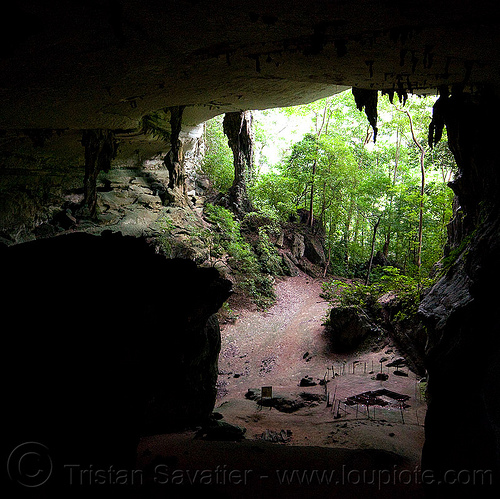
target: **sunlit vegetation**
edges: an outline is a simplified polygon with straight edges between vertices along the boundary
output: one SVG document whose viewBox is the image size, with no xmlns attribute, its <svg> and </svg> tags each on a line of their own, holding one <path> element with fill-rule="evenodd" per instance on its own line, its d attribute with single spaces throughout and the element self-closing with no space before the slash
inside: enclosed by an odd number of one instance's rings
<svg viewBox="0 0 500 499">
<path fill-rule="evenodd" d="M 428 126 L 435 97 L 410 96 L 404 106 L 396 101 L 392 105 L 386 97 L 379 99 L 378 134 L 376 144 L 365 116 L 356 109 L 352 95 L 349 91 L 302 106 L 254 113 L 256 164 L 250 192 L 253 204 L 286 222 L 300 207 L 312 214 L 310 222 L 319 221 L 326 231 L 326 250 L 329 256 L 329 272 L 346 276 L 364 276 L 372 252 L 381 252 L 388 261 L 410 275 L 427 275 L 434 265 L 442 256 L 446 238 L 446 226 L 451 216 L 452 191 L 447 184 L 453 177 L 454 161 L 445 138 L 432 150 L 427 145 Z M 220 117 L 206 123 L 207 153 L 203 167 L 220 191 L 231 186 L 231 156 L 220 126 Z M 294 138 L 293 123 L 302 128 L 308 120 L 310 128 L 301 136 Z M 265 153 L 270 150 L 279 157 L 273 163 Z M 287 133 L 279 134 L 279 128 L 287 127 Z"/>
</svg>

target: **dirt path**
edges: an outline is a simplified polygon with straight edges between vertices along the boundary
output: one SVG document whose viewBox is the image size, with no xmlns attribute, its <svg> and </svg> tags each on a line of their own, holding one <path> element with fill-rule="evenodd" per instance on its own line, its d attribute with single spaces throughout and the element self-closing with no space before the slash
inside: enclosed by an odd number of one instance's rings
<svg viewBox="0 0 500 499">
<path fill-rule="evenodd" d="M 242 310 L 236 323 L 222 327 L 222 346 L 219 364 L 220 379 L 219 384 L 220 397 L 237 397 L 244 394 L 249 387 L 265 385 L 284 386 L 298 383 L 301 378 L 320 366 L 325 366 L 329 356 L 327 342 L 323 335 L 324 330 L 322 323 L 329 305 L 319 295 L 321 291 L 321 282 L 303 275 L 280 281 L 277 285 L 277 303 L 265 312 Z"/>
<path fill-rule="evenodd" d="M 310 445 L 356 449 L 382 449 L 402 455 L 410 464 L 418 465 L 424 436 L 423 425 L 426 407 L 416 375 L 407 369 L 403 369 L 405 376 L 394 376 L 394 368 L 383 367 L 401 355 L 388 339 L 377 348 L 340 355 L 332 352 L 322 323 L 329 306 L 320 296 L 321 282 L 302 274 L 300 276 L 284 279 L 277 284 L 277 303 L 266 312 L 241 310 L 237 322 L 222 327 L 222 347 L 219 364 L 218 398 L 215 410 L 223 415 L 225 421 L 246 427 L 248 439 L 261 439 L 263 435 L 276 434 L 284 430 L 289 436 L 284 443 L 288 445 Z M 404 412 L 397 401 L 386 397 L 387 406 L 370 407 L 368 416 L 365 406 L 342 406 L 335 414 L 326 402 L 325 396 L 344 402 L 348 396 L 381 389 L 408 396 Z M 309 401 L 299 410 L 289 413 L 267 408 L 262 409 L 256 402 L 245 397 L 248 389 L 273 386 L 273 395 L 302 402 L 306 396 Z M 299 382 L 307 375 L 317 384 L 311 387 L 300 387 Z M 376 380 L 376 375 L 381 369 L 389 375 L 387 381 Z M 325 387 L 319 384 L 326 372 L 329 380 Z M 332 376 L 332 370 L 328 371 L 329 366 L 342 376 Z"/>
</svg>

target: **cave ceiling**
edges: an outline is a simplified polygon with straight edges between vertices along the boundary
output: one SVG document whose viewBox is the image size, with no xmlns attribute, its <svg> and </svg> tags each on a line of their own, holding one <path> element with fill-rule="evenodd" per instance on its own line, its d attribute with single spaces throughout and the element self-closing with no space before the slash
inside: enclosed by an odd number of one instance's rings
<svg viewBox="0 0 500 499">
<path fill-rule="evenodd" d="M 2 41 L 0 51 L 0 130 L 18 130 L 40 128 L 77 130 L 95 128 L 134 131 L 143 115 L 166 107 L 185 105 L 184 124 L 189 126 L 226 111 L 269 108 L 303 103 L 341 91 L 350 86 L 400 92 L 435 92 L 440 85 L 494 86 L 500 71 L 500 34 L 497 1 L 432 1 L 402 2 L 393 0 L 307 1 L 264 1 L 146 0 L 27 1 L 19 0 L 2 14 Z"/>
</svg>

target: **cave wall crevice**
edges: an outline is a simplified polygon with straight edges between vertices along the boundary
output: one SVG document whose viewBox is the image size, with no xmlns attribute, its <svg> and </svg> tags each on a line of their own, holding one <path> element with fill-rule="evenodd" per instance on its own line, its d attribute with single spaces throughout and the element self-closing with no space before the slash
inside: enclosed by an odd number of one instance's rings
<svg viewBox="0 0 500 499">
<path fill-rule="evenodd" d="M 84 130 L 82 133 L 82 144 L 85 149 L 85 172 L 83 184 L 83 200 L 79 215 L 95 218 L 97 206 L 97 177 L 101 171 L 108 172 L 111 167 L 111 161 L 116 157 L 117 149 L 117 143 L 114 132 L 110 130 Z"/>
</svg>

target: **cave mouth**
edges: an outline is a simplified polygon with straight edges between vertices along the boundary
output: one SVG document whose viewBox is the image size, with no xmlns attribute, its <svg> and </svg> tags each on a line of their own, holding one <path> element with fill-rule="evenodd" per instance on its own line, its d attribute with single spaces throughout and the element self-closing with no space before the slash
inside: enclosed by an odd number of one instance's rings
<svg viewBox="0 0 500 499">
<path fill-rule="evenodd" d="M 274 476 L 270 488 L 269 470 L 283 470 L 283 462 L 293 463 L 297 470 L 355 469 L 340 496 L 420 496 L 403 479 L 382 489 L 358 475 L 360 470 L 386 471 L 405 464 L 398 456 L 368 449 L 314 449 L 272 444 L 272 453 L 263 444 L 242 440 L 227 467 L 227 442 L 181 439 L 164 444 L 159 425 L 167 414 L 182 426 L 191 415 L 213 411 L 219 331 L 213 315 L 231 289 L 213 271 L 200 274 L 192 265 L 176 261 L 155 264 L 152 248 L 140 249 L 123 236 L 105 233 L 121 219 L 126 236 L 151 237 L 146 230 L 166 203 L 183 202 L 181 163 L 189 148 L 180 148 L 178 133 L 181 113 L 187 129 L 213 115 L 304 102 L 352 84 L 375 134 L 376 88 L 402 97 L 419 89 L 440 88 L 430 129 L 431 142 L 437 142 L 445 129 L 459 170 L 453 182 L 455 215 L 446 234 L 450 250 L 442 276 L 421 300 L 418 313 L 425 328 L 425 365 L 429 400 L 421 467 L 434 473 L 428 497 L 498 497 L 490 481 L 466 480 L 482 470 L 497 478 L 500 467 L 500 411 L 498 407 L 499 351 L 497 289 L 500 278 L 500 183 L 495 122 L 499 113 L 499 32 L 494 1 L 400 4 L 359 0 L 348 2 L 252 2 L 236 10 L 226 2 L 174 2 L 168 10 L 159 2 L 111 1 L 70 3 L 62 10 L 59 2 L 19 2 L 2 16 L 8 38 L 1 47 L 0 236 L 9 248 L 0 247 L 7 294 L 2 300 L 7 352 L 2 379 L 9 408 L 4 432 L 9 449 L 17 450 L 22 442 L 39 442 L 55 452 L 51 479 L 34 490 L 21 481 L 13 454 L 4 457 L 9 467 L 8 490 L 11 496 L 49 496 L 60 487 L 67 495 L 90 496 L 116 494 L 116 475 L 89 471 L 136 466 L 138 405 L 149 413 L 150 436 L 140 441 L 139 456 L 151 472 L 152 495 L 173 491 L 203 492 L 203 485 L 222 486 L 221 495 L 290 495 L 291 475 Z M 164 145 L 142 133 L 143 117 L 159 108 L 172 122 L 160 135 Z M 462 400 L 463 393 L 475 393 L 474 420 L 450 413 L 449 400 Z M 457 366 L 466 366 L 480 345 L 483 370 L 457 378 Z M 90 483 L 70 484 L 63 463 L 78 463 Z M 147 332 L 166 329 L 180 342 L 161 344 Z M 325 496 L 325 487 L 308 474 L 307 495 Z M 156 156 L 145 177 L 135 174 L 137 163 Z M 94 184 L 99 172 L 108 171 L 111 190 Z M 73 233 L 78 228 L 104 234 L 98 241 Z M 128 211 L 131 198 L 134 206 L 149 206 L 154 216 Z M 88 218 L 100 210 L 106 222 L 97 229 Z M 151 308 L 146 296 L 162 297 L 166 289 L 168 300 Z M 190 379 L 188 392 L 182 383 L 171 383 L 165 396 L 165 375 L 171 380 Z M 109 167 L 121 157 L 128 164 L 119 173 Z M 148 388 L 164 392 L 144 398 L 142 379 Z M 175 256 L 197 258 L 175 245 Z M 30 468 L 25 478 L 41 477 L 39 468 Z M 172 206 L 170 211 L 181 219 L 183 210 Z M 80 204 L 82 219 L 74 216 L 75 204 Z M 173 409 L 169 396 L 179 401 Z"/>
<path fill-rule="evenodd" d="M 177 432 L 194 414 L 211 413 L 216 399 L 215 383 L 219 374 L 214 367 L 218 352 L 217 342 L 220 337 L 217 323 L 210 319 L 230 293 L 230 284 L 220 280 L 219 274 L 213 269 L 207 269 L 199 274 L 195 264 L 165 258 L 157 253 L 158 248 L 150 244 L 141 232 L 141 238 L 120 235 L 107 231 L 101 226 L 97 232 L 101 237 L 80 233 L 74 234 L 66 227 L 67 233 L 61 233 L 56 237 L 49 237 L 57 234 L 42 231 L 38 240 L 21 244 L 12 244 L 7 248 L 2 247 L 2 259 L 9 269 L 9 287 L 14 290 L 11 294 L 6 308 L 12 312 L 12 320 L 8 324 L 9 331 L 17 331 L 16 317 L 25 317 L 24 311 L 27 303 L 31 304 L 33 315 L 24 319 L 23 330 L 29 331 L 29 335 L 9 336 L 10 351 L 16 352 L 6 367 L 5 379 L 11 379 L 9 373 L 13 368 L 17 373 L 21 365 L 29 368 L 23 372 L 28 380 L 23 386 L 29 385 L 36 378 L 39 371 L 47 374 L 37 380 L 53 388 L 51 393 L 40 393 L 34 389 L 29 401 L 25 396 L 26 392 L 19 391 L 18 379 L 8 383 L 8 397 L 12 398 L 17 409 L 12 412 L 12 428 L 22 429 L 28 427 L 33 429 L 30 438 L 34 441 L 48 441 L 52 447 L 71 459 L 93 461 L 95 448 L 101 448 L 103 468 L 108 466 L 107 462 L 117 463 L 117 448 L 124 459 L 124 469 L 129 466 L 135 452 L 130 450 L 136 444 L 124 443 L 119 434 L 121 430 L 129 435 L 131 441 L 138 442 L 138 434 L 128 434 L 129 424 L 136 428 L 134 421 L 137 416 L 134 399 L 138 393 L 141 407 L 145 407 L 148 427 L 141 430 L 143 436 L 139 441 L 139 457 L 137 462 L 145 480 L 162 481 L 172 477 L 171 472 L 177 471 L 180 482 L 192 484 L 195 478 L 185 473 L 197 463 L 199 471 L 207 470 L 214 473 L 228 461 L 228 448 L 235 452 L 235 470 L 243 473 L 247 470 L 259 472 L 253 484 L 267 491 L 262 477 L 269 477 L 268 470 L 281 470 L 283 460 L 302 470 L 310 470 L 314 461 L 315 470 L 319 469 L 332 471 L 348 463 L 353 463 L 350 469 L 353 477 L 358 471 L 367 470 L 384 472 L 389 469 L 405 472 L 419 465 L 423 438 L 422 430 L 423 412 L 415 416 L 418 420 L 415 426 L 411 421 L 412 406 L 404 413 L 400 407 L 375 407 L 377 417 L 372 417 L 374 406 L 367 410 L 366 419 L 359 405 L 348 416 L 349 408 L 343 405 L 344 411 L 338 407 L 335 415 L 328 406 L 329 391 L 326 395 L 327 401 L 323 400 L 324 390 L 317 379 L 317 386 L 312 388 L 298 386 L 303 378 L 297 379 L 294 388 L 297 394 L 282 393 L 277 389 L 274 403 L 286 410 L 279 411 L 276 407 L 259 409 L 254 401 L 241 394 L 240 401 L 249 405 L 243 412 L 238 408 L 233 411 L 234 420 L 224 414 L 228 409 L 228 404 L 217 409 L 233 426 L 227 426 L 222 423 L 214 424 L 213 420 L 203 425 L 202 432 Z M 151 188 L 152 180 L 159 191 L 162 187 L 161 178 L 158 172 L 158 164 L 154 165 L 154 173 L 148 171 L 146 182 L 135 172 L 136 166 L 128 166 L 120 171 L 103 172 L 103 188 L 97 189 L 98 196 L 104 197 L 108 206 L 102 214 L 109 217 L 112 203 L 117 201 L 112 197 L 113 189 L 131 192 L 139 201 L 133 204 L 157 208 L 161 205 Z M 318 441 L 322 445 L 293 445 L 294 438 L 299 435 L 299 431 L 290 429 L 288 421 L 301 413 L 325 410 L 334 428 Z M 91 367 L 95 380 L 94 386 L 101 386 L 103 378 L 118 384 L 113 397 L 107 400 L 109 392 L 107 388 L 92 395 L 83 390 L 88 400 L 96 400 L 100 408 L 109 407 L 105 434 L 99 433 L 103 429 L 102 421 L 94 419 L 94 402 L 82 411 L 80 383 L 88 387 L 88 380 L 82 379 L 82 373 L 88 373 L 88 358 L 94 358 L 96 354 L 99 362 Z M 156 338 L 141 334 L 140 341 L 144 341 L 144 345 L 122 342 L 127 330 L 134 339 L 137 331 L 164 331 L 166 322 L 168 331 L 179 330 L 189 332 L 185 339 L 192 337 L 193 332 L 197 339 L 188 346 L 175 344 L 158 345 Z M 59 341 L 66 341 L 68 325 L 73 324 L 76 317 L 82 317 L 70 340 L 71 351 L 76 353 L 76 358 L 69 354 L 64 360 L 62 370 L 69 373 L 76 372 L 75 376 L 67 376 L 74 383 L 69 390 L 71 395 L 63 400 L 59 394 L 68 392 L 62 382 L 55 385 L 49 379 L 59 379 L 61 368 L 60 359 L 54 357 Z M 57 424 L 68 416 L 80 428 L 93 421 L 92 431 L 76 431 L 76 442 L 67 442 L 60 437 L 59 429 L 68 426 Z M 138 365 L 142 377 L 130 379 L 130 373 L 122 379 L 120 373 L 124 367 L 120 362 L 117 370 L 106 361 L 110 358 L 116 359 L 116 355 L 125 361 L 141 358 L 132 371 L 137 372 Z M 161 357 L 163 352 L 195 351 L 199 352 L 186 365 L 185 356 L 179 355 L 178 362 L 173 361 L 170 371 L 166 375 Z M 453 381 L 444 385 L 443 399 L 438 395 L 433 398 L 434 407 L 438 407 L 438 417 L 449 423 L 449 407 L 442 402 L 448 393 L 453 392 Z M 150 382 L 152 378 L 161 385 L 165 377 L 170 378 L 168 393 L 158 394 L 144 398 L 144 391 L 139 379 L 151 389 Z M 252 426 L 259 423 L 262 431 L 256 433 L 257 439 L 241 439 L 234 431 L 234 426 L 244 426 L 246 417 Z M 394 452 L 394 444 L 400 437 L 394 426 L 402 427 L 412 441 L 412 455 L 405 454 L 404 445 L 400 448 L 402 452 Z M 361 394 L 386 389 L 379 386 L 367 386 L 364 378 L 359 386 L 353 387 L 347 384 L 344 399 Z M 296 352 L 306 369 L 302 377 L 311 380 L 310 368 L 314 362 L 308 347 L 301 346 Z M 136 311 L 133 320 L 108 314 L 107 310 L 122 310 L 123 299 L 128 300 Z M 463 269 L 455 269 L 456 261 L 452 261 L 447 273 L 440 280 L 438 286 L 444 286 L 447 281 L 457 275 L 463 280 Z M 27 415 L 43 406 L 47 407 L 36 425 L 25 423 Z M 351 382 L 361 375 L 360 362 L 371 362 L 353 357 Z M 75 288 L 75 281 L 66 269 L 77 268 L 79 276 L 85 276 L 85 285 Z M 408 492 L 407 483 L 392 484 L 385 492 L 397 495 L 403 491 Z M 314 429 L 308 415 L 303 425 L 303 442 Z M 40 334 L 40 321 L 47 321 L 53 333 L 47 337 Z M 141 269 L 131 277 L 123 269 L 135 268 L 131 263 L 138 260 L 142 262 Z M 345 423 L 351 425 L 358 441 L 349 443 Z M 103 294 L 102 289 L 109 289 L 111 277 L 115 286 L 121 290 L 120 294 L 108 293 Z M 258 353 L 265 361 L 261 366 L 264 370 L 272 364 L 272 355 Z M 167 291 L 168 299 L 155 304 L 147 300 L 147 296 L 163 297 Z M 446 447 L 454 449 L 454 432 L 450 431 L 446 438 Z M 122 411 L 127 411 L 131 419 L 124 420 L 121 426 L 116 424 Z M 286 477 L 274 474 L 275 486 L 281 486 Z M 155 285 L 144 283 L 139 277 L 144 274 L 150 276 Z M 167 429 L 164 425 L 165 417 L 175 419 L 174 424 Z M 279 417 L 272 425 L 264 425 L 270 415 Z M 422 482 L 411 483 L 411 491 L 417 493 Z M 158 376 L 151 376 L 151 366 L 156 364 L 159 370 Z M 487 328 L 494 324 L 494 319 L 482 317 Z M 268 379 L 262 378 L 262 383 L 256 384 L 255 388 L 269 385 Z M 93 222 L 86 222 L 84 229 L 93 232 Z M 16 432 L 12 432 L 12 449 L 19 436 Z M 431 307 L 432 313 L 427 309 L 427 314 L 433 322 L 432 315 L 439 307 Z M 83 341 L 87 348 L 73 348 L 75 340 L 79 345 Z M 491 298 L 480 293 L 480 297 L 490 304 Z M 301 285 L 309 284 L 313 280 L 309 275 Z M 206 372 L 210 373 L 210 386 L 206 386 Z M 236 458 L 236 454 L 243 449 L 245 457 Z M 376 366 L 380 356 L 377 351 L 373 360 Z M 183 210 L 168 208 L 178 216 Z M 59 427 L 54 434 L 50 430 L 55 423 Z M 190 380 L 186 383 L 175 383 L 185 377 Z M 329 362 L 323 362 L 320 368 L 324 371 Z M 430 446 L 433 440 L 427 437 L 425 445 Z M 101 335 L 102 329 L 107 339 L 104 344 Z M 390 391 L 405 394 L 400 390 L 389 388 Z M 159 357 L 151 358 L 152 349 Z M 105 440 L 109 443 L 103 447 L 100 439 Z M 196 306 L 193 306 L 193 292 L 196 297 Z M 239 441 L 234 446 L 227 444 L 235 440 Z M 111 300 L 111 306 L 103 305 L 107 300 Z M 173 392 L 170 380 L 177 386 Z M 114 428 L 111 437 L 108 431 L 110 427 Z M 459 257 L 459 252 L 452 253 L 454 258 Z M 416 383 L 410 390 L 417 392 Z M 434 451 L 426 453 L 428 458 L 433 455 Z M 112 340 L 108 336 L 109 331 L 113 331 Z M 176 283 L 175 287 L 169 286 L 170 281 Z M 116 207 L 123 208 L 123 204 L 116 203 Z M 432 426 L 425 426 L 427 434 Z M 147 293 L 140 292 L 146 285 Z M 479 308 L 481 300 L 473 306 Z M 274 344 L 269 348 L 276 349 L 278 345 Z M 74 432 L 74 425 L 67 432 Z M 369 378 L 378 383 L 384 381 Z M 139 235 L 131 230 L 130 235 Z M 115 319 L 120 319 L 118 328 Z M 202 386 L 208 389 L 197 391 Z M 187 256 L 180 252 L 176 256 Z M 57 307 L 53 307 L 56 296 Z M 125 173 L 126 181 L 120 176 Z M 173 396 L 177 402 L 172 405 Z M 47 311 L 51 311 L 52 315 L 47 316 Z M 428 296 L 434 297 L 432 290 Z M 178 290 L 181 283 L 184 289 Z M 318 491 L 325 485 L 320 484 Z M 317 320 L 322 314 L 316 314 Z M 435 411 L 431 417 L 437 417 Z M 465 230 L 463 223 L 460 230 Z M 386 411 L 387 416 L 380 416 Z M 200 438 L 193 438 L 198 433 Z M 73 189 L 71 196 L 76 195 Z M 43 286 L 48 283 L 49 289 Z M 272 387 L 280 387 L 278 383 Z M 465 251 L 463 246 L 459 251 Z M 51 273 L 56 268 L 56 274 Z M 207 299 L 210 304 L 207 309 Z M 44 421 L 49 423 L 44 427 Z M 91 433 L 97 428 L 97 433 Z M 231 483 L 233 487 L 239 484 Z M 169 482 L 169 486 L 176 485 Z"/>
<path fill-rule="evenodd" d="M 349 409 L 349 404 L 339 404 L 340 400 L 347 401 L 356 386 L 356 393 L 381 390 L 379 381 L 366 370 L 364 379 L 360 379 L 359 355 L 352 358 L 353 378 L 339 384 L 336 413 L 332 398 L 335 389 L 324 390 L 317 378 L 315 388 L 300 387 L 301 379 L 294 379 L 293 387 L 276 385 L 270 413 L 241 393 L 236 407 L 230 407 L 234 400 L 217 400 L 215 412 L 224 417 L 221 424 L 205 423 L 204 417 L 216 399 L 213 388 L 218 373 L 214 369 L 219 326 L 210 319 L 221 305 L 223 296 L 229 293 L 228 284 L 219 281 L 213 269 L 196 270 L 195 264 L 167 259 L 157 254 L 158 246 L 149 242 L 150 235 L 125 216 L 118 224 L 126 235 L 121 235 L 113 225 L 118 210 L 126 211 L 130 204 L 146 213 L 160 212 L 163 201 L 159 194 L 170 177 L 157 158 L 146 172 L 132 164 L 101 171 L 96 181 L 97 221 L 82 217 L 83 223 L 75 235 L 73 207 L 80 204 L 83 194 L 73 188 L 56 220 L 64 219 L 66 225 L 51 232 L 52 220 L 36 226 L 37 240 L 6 248 L 6 262 L 12 254 L 12 267 L 20 270 L 9 278 L 17 285 L 15 296 L 22 296 L 24 287 L 32 288 L 25 300 L 37 302 L 32 320 L 37 321 L 53 308 L 50 300 L 57 295 L 56 327 L 50 343 L 52 349 L 75 316 L 85 317 L 71 341 L 84 341 L 89 346 L 64 363 L 63 370 L 86 372 L 84 356 L 92 357 L 94 344 L 99 358 L 93 373 L 97 385 L 119 366 L 112 379 L 129 386 L 118 389 L 114 397 L 104 404 L 104 394 L 99 395 L 99 402 L 109 413 L 109 424 L 115 425 L 121 410 L 130 411 L 134 400 L 146 409 L 139 444 L 139 466 L 148 473 L 155 470 L 153 478 L 163 479 L 166 469 L 157 467 L 158 463 L 168 464 L 171 470 L 189 468 L 193 461 L 179 461 L 174 468 L 170 449 L 187 445 L 197 460 L 211 448 L 220 461 L 212 461 L 213 469 L 228 460 L 219 455 L 221 442 L 239 440 L 238 426 L 248 426 L 244 446 L 257 441 L 266 455 L 261 464 L 247 461 L 264 476 L 264 466 L 274 470 L 278 458 L 293 463 L 296 447 L 304 447 L 304 459 L 320 455 L 325 470 L 332 470 L 332 461 L 340 465 L 349 460 L 363 459 L 367 470 L 374 466 L 407 468 L 418 464 L 423 438 L 422 424 L 424 412 L 402 419 L 399 407 L 380 408 L 376 417 Z M 107 438 L 110 443 L 103 452 L 103 464 L 123 426 L 118 424 L 112 436 L 78 434 L 78 443 L 86 460 L 94 456 L 83 442 L 87 438 L 97 446 L 98 438 Z M 37 339 L 32 346 L 30 374 L 43 368 L 37 355 L 49 348 Z M 120 380 L 121 372 L 128 367 L 121 362 L 136 359 L 141 375 L 132 380 Z M 71 274 L 65 275 L 65 269 L 76 268 L 79 276 L 86 276 L 85 284 L 66 295 Z M 302 376 L 311 379 L 314 352 L 305 357 L 300 345 L 295 354 L 298 362 L 307 367 Z M 264 374 L 273 368 L 273 355 L 259 350 L 257 371 Z M 186 349 L 194 353 L 170 360 L 168 372 L 161 368 L 160 352 L 182 352 Z M 123 308 L 123 299 L 135 310 L 133 321 L 110 313 Z M 60 408 L 57 385 L 50 396 L 54 406 L 44 418 L 47 422 Z M 70 450 L 56 438 L 52 445 L 62 453 L 78 456 L 78 449 Z M 36 396 L 33 403 L 18 402 L 17 416 L 43 400 Z M 191 421 L 204 423 L 201 431 L 178 432 Z M 120 338 L 143 332 L 136 349 Z M 332 428 L 322 434 L 310 435 L 316 424 L 332 423 Z M 191 259 L 193 254 L 184 246 L 168 255 Z M 187 347 L 177 337 L 195 333 L 194 343 Z M 290 420 L 306 412 L 317 414 L 304 416 L 298 426 L 290 428 Z M 41 421 L 33 439 L 47 440 Z M 307 287 L 313 279 L 303 272 L 298 287 Z M 138 259 L 142 266 L 130 278 L 124 269 L 134 268 Z M 319 377 L 332 359 L 324 357 L 318 370 Z M 99 294 L 98 289 L 111 287 L 123 292 Z M 154 393 L 163 379 L 168 389 L 166 393 Z M 148 275 L 155 283 L 145 284 L 136 273 Z M 362 362 L 378 364 L 378 352 Z M 185 208 L 166 208 L 180 218 Z M 24 302 L 14 302 L 13 309 L 20 315 Z M 310 318 L 319 326 L 324 310 Z M 27 330 L 38 331 L 40 326 L 28 321 Z M 389 453 L 406 448 L 411 449 L 394 457 Z M 51 355 L 41 362 L 58 365 Z M 74 380 L 73 394 L 78 396 L 78 379 Z M 117 400 L 121 397 L 128 402 L 125 410 Z M 266 334 L 266 325 L 260 324 L 257 331 Z M 173 331 L 177 338 L 169 345 L 169 335 Z M 401 435 L 393 430 L 406 424 Z M 307 297 L 313 307 L 318 297 Z M 162 220 L 160 231 L 171 225 Z M 33 261 L 29 267 L 23 268 L 24 260 Z M 287 444 L 291 449 L 278 449 L 279 444 Z M 322 353 L 331 353 L 326 342 Z M 69 408 L 80 403 L 70 399 Z M 161 345 L 155 340 L 157 334 L 162 338 Z M 298 462 L 308 470 L 307 461 Z M 383 137 L 382 128 L 379 133 L 379 144 Z M 106 366 L 107 356 L 114 359 Z M 146 295 L 134 290 L 148 290 Z M 175 229 L 182 232 L 181 222 Z M 238 452 L 238 443 L 231 452 Z M 129 416 L 138 417 L 135 410 Z"/>
<path fill-rule="evenodd" d="M 387 307 L 384 326 L 398 339 L 387 340 L 392 335 L 379 329 L 374 336 L 387 335 L 379 344 L 367 342 L 361 352 L 352 347 L 365 336 L 357 316 L 350 322 L 339 317 L 334 320 L 347 332 L 342 340 L 335 341 L 337 333 L 323 328 L 321 322 L 328 310 L 319 306 L 322 272 L 307 274 L 307 257 L 299 265 L 300 279 L 290 278 L 290 284 L 278 282 L 278 295 L 285 298 L 298 316 L 308 317 L 311 324 L 293 322 L 293 315 L 281 301 L 260 316 L 244 310 L 231 310 L 232 317 L 242 314 L 235 323 L 222 325 L 222 348 L 219 365 L 218 393 L 215 412 L 226 421 L 246 428 L 246 437 L 293 445 L 312 446 L 384 447 L 395 449 L 394 441 L 406 442 L 414 466 L 419 463 L 423 440 L 423 425 L 426 413 L 424 352 L 426 335 L 417 323 L 394 327 L 394 317 L 400 312 L 394 302 Z M 356 110 L 356 102 L 348 90 L 350 110 L 346 110 L 347 104 L 336 107 L 326 99 L 313 110 L 316 120 L 316 132 L 321 125 L 341 128 L 344 136 L 351 134 L 341 125 L 359 120 L 358 135 L 341 148 L 338 137 L 334 145 L 347 155 L 356 149 L 367 149 L 371 159 L 356 157 L 356 166 L 365 172 L 385 161 L 387 168 L 375 174 L 388 176 L 395 183 L 396 174 L 408 168 L 403 159 L 398 163 L 390 155 L 388 143 L 397 157 L 413 147 L 410 163 L 417 173 L 412 179 L 413 194 L 420 185 L 420 167 L 413 133 L 417 128 L 416 121 L 405 122 L 407 130 L 392 130 L 393 136 L 387 131 L 393 116 L 409 120 L 401 105 L 407 100 L 407 109 L 419 102 L 422 113 L 418 141 L 426 144 L 432 104 L 437 99 L 402 99 L 396 106 L 387 98 L 386 108 L 379 102 L 378 143 L 374 145 L 374 133 L 364 114 Z M 335 424 L 337 419 L 345 418 L 334 427 L 357 420 L 361 413 L 359 406 L 352 412 L 347 403 L 354 394 L 387 390 L 394 392 L 404 385 L 405 397 L 414 399 L 412 411 L 406 417 L 400 412 L 410 407 L 385 400 L 386 411 L 377 411 L 377 418 L 370 417 L 370 412 L 363 412 L 364 424 L 376 426 L 372 435 L 355 429 L 351 438 L 338 439 L 329 433 L 308 435 L 319 424 Z M 364 253 L 357 257 L 364 262 L 358 273 L 342 276 L 365 280 L 371 248 L 391 247 L 383 229 L 378 234 L 379 239 L 373 240 L 373 224 L 365 231 Z M 303 257 L 295 241 L 297 234 L 291 229 L 278 237 L 281 257 L 296 260 Z M 380 434 L 373 435 L 387 423 L 414 425 L 407 437 L 393 438 L 393 432 L 383 428 Z M 453 174 L 454 162 L 446 165 L 447 171 L 433 164 L 437 180 L 445 189 Z M 306 196 L 296 208 L 303 212 L 302 223 L 306 226 L 310 219 L 306 209 L 311 205 Z M 355 375 L 352 379 L 333 376 L 333 363 L 340 363 L 342 374 Z M 379 251 L 381 262 L 372 262 L 377 269 L 393 265 Z M 316 147 L 316 142 L 306 143 L 300 135 L 294 141 L 304 149 Z M 448 219 L 444 218 L 439 239 L 444 246 Z M 408 355 L 412 370 L 398 368 L 404 364 L 400 355 Z M 327 117 L 327 112 L 337 112 L 343 117 L 338 123 Z M 262 396 L 264 386 L 271 386 L 274 394 L 272 398 Z M 351 272 L 355 272 L 355 251 L 345 251 L 351 258 Z M 449 190 L 445 208 L 451 213 L 451 195 Z M 382 300 L 391 301 L 391 292 L 386 289 Z M 228 302 L 231 309 L 237 304 L 234 294 Z M 393 138 L 408 135 L 403 145 Z M 278 169 L 275 179 L 289 174 Z M 373 202 L 379 206 L 391 204 L 386 200 Z M 338 248 L 345 242 L 345 231 L 343 240 L 334 241 Z M 444 140 L 443 148 L 449 159 L 450 153 Z M 427 164 L 427 180 L 430 184 L 431 172 Z M 318 174 L 317 189 L 321 192 L 321 181 Z M 289 314 L 292 318 L 289 324 L 284 321 Z M 282 338 L 275 332 L 286 330 Z M 300 165 L 311 169 L 311 162 Z M 217 179 L 218 172 L 211 170 L 211 174 Z M 277 195 L 281 204 L 285 196 Z M 426 196 L 431 197 L 433 192 L 425 191 Z M 323 244 L 328 229 L 323 231 Z M 397 254 L 386 252 L 392 259 Z M 280 130 L 284 124 L 276 120 Z M 304 111 L 295 111 L 303 118 Z M 262 407 L 272 408 L 261 413 Z M 384 189 L 380 197 L 388 195 Z M 412 207 L 418 212 L 418 203 Z M 435 262 L 426 266 L 428 271 Z M 419 300 L 415 294 L 414 305 Z M 383 160 L 380 151 L 385 153 Z"/>
</svg>

